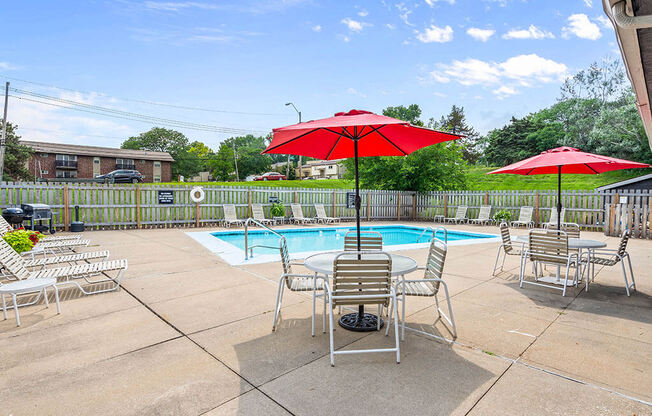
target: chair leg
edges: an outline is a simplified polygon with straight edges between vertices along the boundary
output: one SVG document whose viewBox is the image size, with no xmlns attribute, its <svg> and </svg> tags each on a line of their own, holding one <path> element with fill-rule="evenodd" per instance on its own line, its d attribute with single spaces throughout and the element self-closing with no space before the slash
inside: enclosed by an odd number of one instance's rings
<svg viewBox="0 0 652 416">
<path fill-rule="evenodd" d="M 630 272 L 630 275 L 632 283 L 632 287 L 635 291 L 636 289 L 636 285 L 633 270 L 632 266 L 631 259 L 628 253 L 626 255 Z"/>
<path fill-rule="evenodd" d="M 405 330 L 405 318 L 406 314 L 405 310 L 406 306 L 406 296 L 404 292 L 402 295 L 402 311 L 401 330 L 401 339 L 404 340 Z"/>
<path fill-rule="evenodd" d="M 437 301 L 438 314 L 443 315 L 445 319 L 449 322 L 452 328 L 453 338 L 456 339 L 457 337 L 456 325 L 455 325 L 453 313 L 452 306 L 447 286 L 445 282 L 442 282 L 444 289 L 448 306 L 449 315 L 448 317 L 444 314 L 443 314 L 439 308 L 439 304 L 437 296 L 435 294 L 435 298 Z"/>
<path fill-rule="evenodd" d="M 395 342 L 397 351 L 396 352 L 396 356 L 397 364 L 400 363 L 400 343 L 399 339 L 398 322 L 398 315 L 397 308 L 397 299 L 395 295 L 392 299 L 392 301 L 395 305 L 394 309 L 395 329 Z M 404 326 L 404 321 L 403 324 Z"/>
<path fill-rule="evenodd" d="M 497 255 L 495 261 L 493 270 L 492 275 L 493 276 L 495 276 L 497 268 L 497 265 L 499 260 L 500 254 L 502 250 L 502 246 L 501 245 L 498 249 Z"/>
<path fill-rule="evenodd" d="M 323 309 L 322 322 L 323 326 L 322 331 L 324 333 L 326 333 L 326 311 L 327 313 L 326 306 L 326 292 L 324 289 L 322 294 L 323 298 Z"/>
<path fill-rule="evenodd" d="M 313 287 L 312 306 L 311 326 L 312 326 L 311 332 L 313 337 L 315 336 L 315 323 L 316 303 L 316 279 L 313 279 Z"/>
<path fill-rule="evenodd" d="M 328 301 L 329 303 L 329 332 L 330 336 L 329 340 L 330 344 L 330 355 L 331 367 L 334 367 L 334 341 L 333 336 L 334 336 L 333 332 L 334 328 L 333 319 L 333 313 L 332 302 L 330 298 L 330 296 Z"/>
<path fill-rule="evenodd" d="M 42 292 L 43 294 L 46 307 L 47 308 L 49 308 L 49 302 L 47 292 L 47 288 L 43 288 Z"/>
<path fill-rule="evenodd" d="M 620 261 L 623 274 L 623 276 L 625 283 L 625 287 L 627 296 L 629 297 L 630 295 L 629 285 L 627 277 L 626 268 L 624 262 L 624 260 L 622 260 Z"/>
<path fill-rule="evenodd" d="M 274 313 L 274 319 L 272 331 L 275 331 L 279 313 L 281 305 L 283 292 L 284 289 L 283 286 L 285 283 L 285 277 L 281 277 L 277 291 L 276 303 Z"/>
<path fill-rule="evenodd" d="M 381 316 L 382 316 L 381 304 L 378 305 L 377 322 L 377 331 L 381 330 L 380 329 Z"/>
<path fill-rule="evenodd" d="M 521 288 L 523 287 L 523 283 L 524 273 L 525 264 L 527 260 L 525 256 L 521 256 L 520 266 L 520 270 L 519 279 L 520 283 L 519 287 Z"/>
<path fill-rule="evenodd" d="M 392 321 L 393 314 L 394 310 L 394 304 L 392 303 L 391 302 L 389 308 L 388 321 L 386 327 L 385 336 L 388 336 L 389 329 L 391 325 Z"/>
</svg>

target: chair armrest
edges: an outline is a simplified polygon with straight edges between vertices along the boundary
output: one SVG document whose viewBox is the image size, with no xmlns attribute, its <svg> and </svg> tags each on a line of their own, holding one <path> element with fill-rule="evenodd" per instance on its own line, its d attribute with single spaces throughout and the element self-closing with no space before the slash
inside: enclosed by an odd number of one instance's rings
<svg viewBox="0 0 652 416">
<path fill-rule="evenodd" d="M 320 276 L 311 275 L 303 274 L 290 273 L 288 274 L 284 274 L 280 277 L 283 278 L 291 277 L 310 278 L 320 278 Z"/>
</svg>

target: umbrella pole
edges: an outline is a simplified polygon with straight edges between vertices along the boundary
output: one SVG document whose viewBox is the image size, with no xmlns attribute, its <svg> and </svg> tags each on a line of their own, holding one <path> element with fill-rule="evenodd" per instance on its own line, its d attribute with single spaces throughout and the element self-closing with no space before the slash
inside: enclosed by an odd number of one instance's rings
<svg viewBox="0 0 652 416">
<path fill-rule="evenodd" d="M 354 140 L 354 155 L 355 177 L 355 200 L 356 218 L 357 240 L 357 250 L 360 251 L 361 250 L 361 246 L 360 213 L 360 207 L 361 203 L 359 193 L 359 188 L 358 149 L 358 140 Z M 358 308 L 358 319 L 362 320 L 364 316 L 364 305 L 360 304 Z"/>
<path fill-rule="evenodd" d="M 558 185 L 557 206 L 557 212 L 558 216 L 557 221 L 557 228 L 559 232 L 561 229 L 561 213 L 562 209 L 561 202 L 561 183 L 562 167 L 560 164 L 558 167 Z"/>
</svg>

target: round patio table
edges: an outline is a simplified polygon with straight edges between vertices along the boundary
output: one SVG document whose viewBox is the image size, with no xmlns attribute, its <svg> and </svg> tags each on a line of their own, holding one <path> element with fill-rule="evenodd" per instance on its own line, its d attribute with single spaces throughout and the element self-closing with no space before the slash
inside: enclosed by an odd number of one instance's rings
<svg viewBox="0 0 652 416">
<path fill-rule="evenodd" d="M 381 318 L 369 313 L 365 313 L 361 321 L 358 316 L 358 312 L 348 314 L 344 315 L 339 319 L 339 325 L 346 329 L 359 332 L 375 331 L 378 327 L 377 320 L 380 320 L 380 328 L 385 324 Z M 333 265 L 336 256 L 343 252 L 327 252 L 313 255 L 305 259 L 304 266 L 317 274 L 321 274 L 329 276 L 333 275 Z M 409 273 L 417 269 L 418 265 L 416 261 L 410 257 L 394 254 L 390 254 L 392 261 L 392 265 L 391 276 L 401 276 Z"/>
</svg>

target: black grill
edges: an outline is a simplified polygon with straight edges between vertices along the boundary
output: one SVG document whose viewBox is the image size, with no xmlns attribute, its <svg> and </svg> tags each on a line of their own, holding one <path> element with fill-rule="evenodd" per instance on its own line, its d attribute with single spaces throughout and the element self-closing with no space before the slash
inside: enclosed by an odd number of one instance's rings
<svg viewBox="0 0 652 416">
<path fill-rule="evenodd" d="M 30 220 L 30 228 L 33 230 L 44 231 L 49 229 L 49 233 L 54 233 L 53 224 L 53 214 L 49 205 L 43 204 L 20 204 L 25 216 L 25 220 Z M 46 226 L 40 224 L 43 221 L 48 221 L 50 225 Z"/>
</svg>

